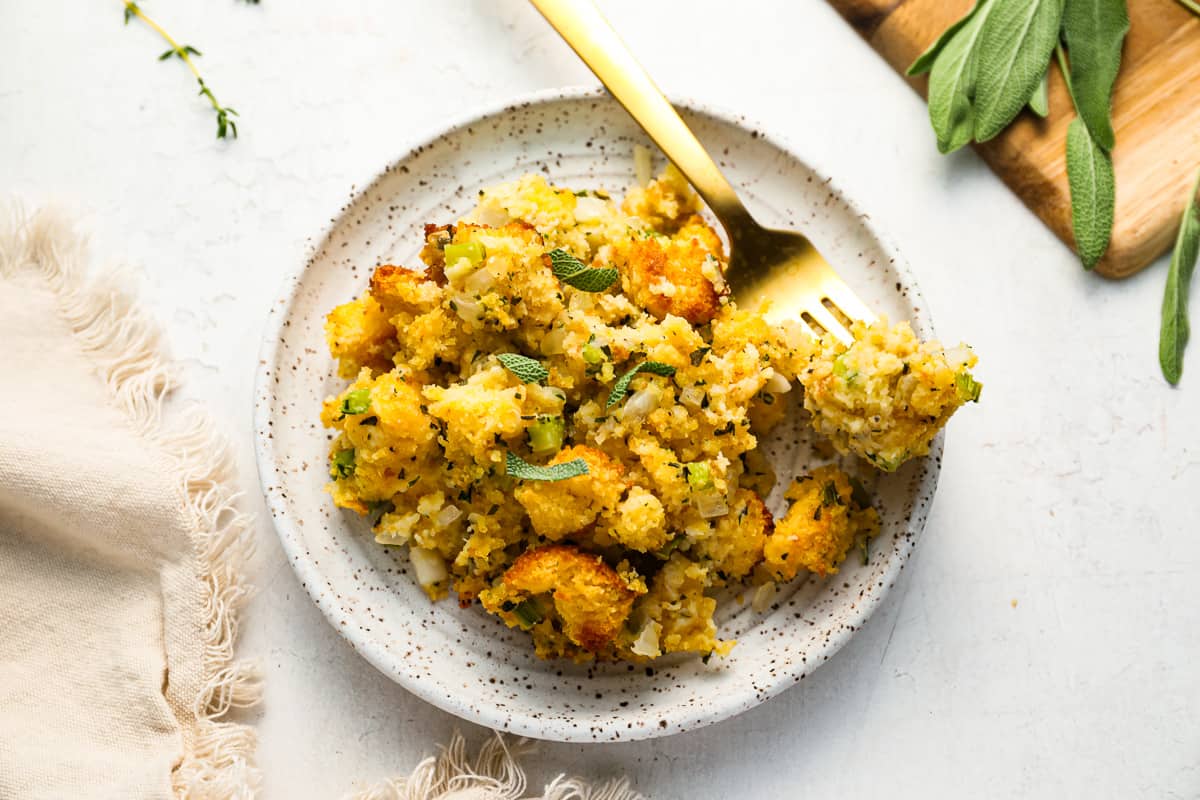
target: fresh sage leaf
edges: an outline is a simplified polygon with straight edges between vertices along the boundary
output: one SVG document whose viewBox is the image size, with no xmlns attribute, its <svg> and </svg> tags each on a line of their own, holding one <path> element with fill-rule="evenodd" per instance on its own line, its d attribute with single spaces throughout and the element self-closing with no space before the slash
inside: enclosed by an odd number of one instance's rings
<svg viewBox="0 0 1200 800">
<path fill-rule="evenodd" d="M 1027 104 L 1047 70 L 1051 55 L 1058 41 L 1062 15 L 1062 0 L 990 0 L 990 13 L 984 16 L 977 46 L 977 76 L 974 98 L 974 139 L 981 142 L 992 139 L 1003 130 Z"/>
<path fill-rule="evenodd" d="M 641 363 L 621 376 L 612 389 L 606 403 L 606 409 L 610 408 L 619 402 L 628 392 L 631 380 L 639 373 L 646 372 L 665 377 L 672 377 L 676 371 L 674 367 L 660 362 L 647 361 Z"/>
<path fill-rule="evenodd" d="M 1108 248 L 1113 225 L 1115 200 L 1115 183 L 1111 157 L 1092 137 L 1085 123 L 1078 117 L 1069 125 L 1067 141 L 1067 168 L 1072 210 L 1072 222 L 1077 251 L 1085 268 L 1091 270 Z"/>
<path fill-rule="evenodd" d="M 1130 26 L 1125 0 L 1066 0 L 1062 23 L 1064 35 L 1069 53 L 1074 102 L 1079 115 L 1087 126 L 1094 140 L 1106 150 L 1111 150 L 1116 142 L 1111 121 L 1111 102 L 1113 86 L 1120 67 L 1123 43 Z"/>
<path fill-rule="evenodd" d="M 509 451 L 506 455 L 506 474 L 517 479 L 553 482 L 588 474 L 589 470 L 586 461 L 579 457 L 566 462 L 545 467 L 531 464 Z"/>
<path fill-rule="evenodd" d="M 524 383 L 540 383 L 546 380 L 549 376 L 548 370 L 539 362 L 531 358 L 513 353 L 504 353 L 497 356 L 502 365 Z"/>
<path fill-rule="evenodd" d="M 918 57 L 906 71 L 907 76 L 917 76 L 930 71 L 938 57 L 952 39 L 973 17 L 979 10 L 986 0 L 978 0 L 969 12 L 946 29 L 937 40 Z"/>
<path fill-rule="evenodd" d="M 1167 381 L 1173 385 L 1177 384 L 1181 378 L 1183 353 L 1189 336 L 1189 325 L 1187 317 L 1187 304 L 1190 281 L 1200 253 L 1200 174 L 1199 172 L 1183 213 L 1169 269 L 1162 310 L 1162 322 L 1160 334 L 1159 353 L 1160 366 Z"/>
<path fill-rule="evenodd" d="M 1179 0 L 1180 4 L 1194 13 L 1200 16 L 1200 3 L 1195 0 Z"/>
<path fill-rule="evenodd" d="M 948 41 L 932 66 L 929 79 L 928 100 L 930 121 L 936 135 L 939 151 L 943 153 L 953 152 L 968 143 L 972 138 L 975 122 L 974 100 L 976 85 L 976 63 L 975 50 L 983 25 L 994 7 L 996 0 L 980 4 L 970 18 Z"/>
<path fill-rule="evenodd" d="M 1029 101 L 1029 107 L 1034 113 L 1043 118 L 1047 117 L 1049 112 L 1048 97 L 1048 83 L 1049 67 Z"/>
<path fill-rule="evenodd" d="M 556 248 L 548 253 L 553 273 L 560 281 L 583 291 L 594 292 L 602 292 L 611 286 L 620 276 L 615 268 L 590 268 L 564 250 Z"/>
</svg>

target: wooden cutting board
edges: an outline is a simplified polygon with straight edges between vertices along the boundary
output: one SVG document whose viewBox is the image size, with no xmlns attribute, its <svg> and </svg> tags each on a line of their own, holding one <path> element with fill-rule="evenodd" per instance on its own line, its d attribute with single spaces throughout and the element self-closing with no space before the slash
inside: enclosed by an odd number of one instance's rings
<svg viewBox="0 0 1200 800">
<path fill-rule="evenodd" d="M 1173 0 L 1128 0 L 1131 28 L 1125 44 L 1123 63 L 1114 93 L 1113 117 L 1116 141 L 1113 157 L 1117 188 L 1114 234 L 1108 251 L 1095 270 L 1113 278 L 1128 276 L 1148 265 L 1172 245 L 1191 181 L 1200 169 L 1200 19 Z M 1026 110 L 999 138 L 975 147 L 997 175 L 1068 245 L 1073 246 L 1065 157 L 1067 127 L 1075 115 L 1060 71 L 1053 67 L 1049 86 L 1050 118 L 1042 120 Z M 894 69 L 902 73 L 950 24 L 970 10 L 974 0 L 829 0 L 838 11 Z M 927 86 L 927 75 L 908 81 L 923 96 Z M 930 147 L 935 147 L 933 129 L 929 131 Z"/>
</svg>

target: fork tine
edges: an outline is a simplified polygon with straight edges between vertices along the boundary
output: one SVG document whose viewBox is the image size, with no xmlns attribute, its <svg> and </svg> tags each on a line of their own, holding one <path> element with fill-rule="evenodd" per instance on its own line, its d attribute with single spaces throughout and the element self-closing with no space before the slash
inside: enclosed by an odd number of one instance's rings
<svg viewBox="0 0 1200 800">
<path fill-rule="evenodd" d="M 844 282 L 840 280 L 827 282 L 824 288 L 827 297 L 848 319 L 870 323 L 876 319 L 876 315 L 870 310 Z"/>
<path fill-rule="evenodd" d="M 844 344 L 850 344 L 854 341 L 849 330 L 829 311 L 822 304 L 818 303 L 805 309 L 805 313 L 809 315 L 819 323 L 826 331 Z"/>
</svg>

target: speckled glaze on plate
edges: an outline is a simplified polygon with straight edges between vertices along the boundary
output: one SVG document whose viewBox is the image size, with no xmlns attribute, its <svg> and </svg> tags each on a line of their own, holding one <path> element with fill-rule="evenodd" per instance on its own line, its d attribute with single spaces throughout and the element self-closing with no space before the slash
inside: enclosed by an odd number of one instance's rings
<svg viewBox="0 0 1200 800">
<path fill-rule="evenodd" d="M 538 738 L 565 741 L 637 740 L 694 729 L 737 714 L 788 688 L 833 656 L 880 603 L 898 576 L 923 527 L 936 485 L 943 442 L 939 436 L 930 455 L 881 480 L 875 495 L 884 525 L 866 565 L 852 553 L 839 574 L 825 580 L 801 578 L 780 590 L 772 607 L 760 614 L 730 596 L 723 598 L 717 614 L 723 636 L 739 643 L 726 659 L 671 656 L 646 667 L 607 663 L 587 666 L 537 660 L 527 636 L 510 630 L 478 608 L 460 609 L 452 599 L 432 604 L 413 580 L 404 551 L 377 545 L 362 518 L 334 508 L 326 491 L 328 435 L 317 419 L 322 399 L 342 389 L 322 334 L 325 313 L 364 291 L 372 268 L 381 263 L 416 264 L 424 222 L 451 222 L 473 205 L 479 188 L 535 171 L 567 186 L 622 191 L 633 181 L 632 146 L 647 141 L 638 127 L 614 101 L 596 90 L 567 90 L 535 95 L 467 118 L 418 144 L 350 200 L 318 243 L 308 264 L 287 281 L 269 316 L 254 396 L 260 481 L 284 549 L 300 580 L 333 626 L 374 666 L 430 703 L 473 722 Z M 845 197 L 785 145 L 736 116 L 692 103 L 676 103 L 760 221 L 803 230 L 872 308 L 895 319 L 909 319 L 922 339 L 934 335 L 924 301 L 897 253 Z M 784 485 L 789 477 L 820 461 L 798 409 L 764 444 Z M 774 513 L 781 511 L 779 488 L 767 500 Z"/>
</svg>

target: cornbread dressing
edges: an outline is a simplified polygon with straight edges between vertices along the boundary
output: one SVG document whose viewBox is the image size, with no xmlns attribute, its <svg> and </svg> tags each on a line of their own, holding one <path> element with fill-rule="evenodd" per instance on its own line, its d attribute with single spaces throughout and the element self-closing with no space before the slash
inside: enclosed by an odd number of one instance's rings
<svg viewBox="0 0 1200 800">
<path fill-rule="evenodd" d="M 321 421 L 335 432 L 330 453 L 331 494 L 337 505 L 371 517 L 378 543 L 408 547 L 415 577 L 433 600 L 455 594 L 531 635 L 538 656 L 643 661 L 671 652 L 727 653 L 735 642 L 719 640 L 713 618 L 716 588 L 747 583 L 762 588 L 806 573 L 833 575 L 848 552 L 879 532 L 879 515 L 844 470 L 825 465 L 795 479 L 785 493 L 791 508 L 776 522 L 762 501 L 776 481 L 757 441 L 787 414 L 786 396 L 799 380 L 817 432 L 885 471 L 928 451 L 930 439 L 961 403 L 979 398 L 970 350 L 918 342 L 906 324 L 857 326 L 852 347 L 814 341 L 795 325 L 774 326 L 731 302 L 722 275 L 727 259 L 720 239 L 700 214 L 699 200 L 678 173 L 672 169 L 629 192 L 620 206 L 603 192 L 565 190 L 534 174 L 481 192 L 477 207 L 455 225 L 426 226 L 421 270 L 389 265 L 376 268 L 367 293 L 329 312 L 326 328 L 329 347 L 349 385 L 323 405 Z"/>
</svg>

